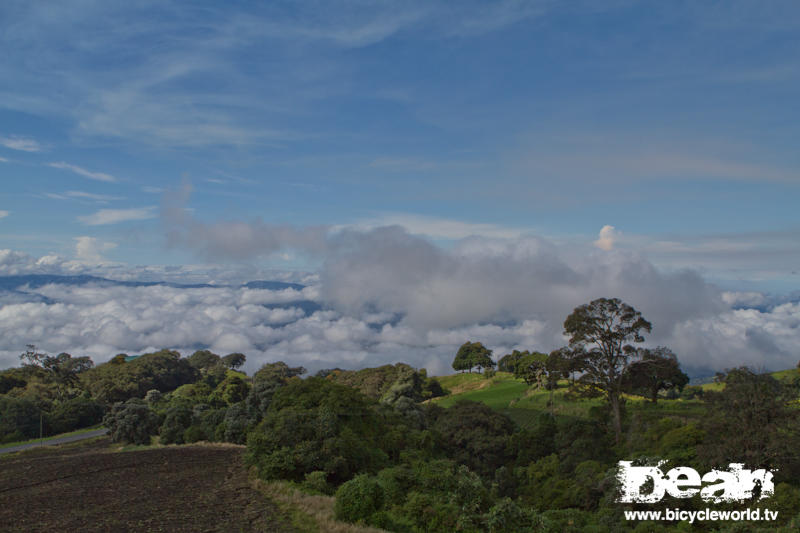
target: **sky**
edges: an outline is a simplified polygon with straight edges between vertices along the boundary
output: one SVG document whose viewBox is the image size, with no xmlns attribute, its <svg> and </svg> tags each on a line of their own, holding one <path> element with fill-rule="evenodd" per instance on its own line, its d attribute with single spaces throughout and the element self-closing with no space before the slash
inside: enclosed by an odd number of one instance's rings
<svg viewBox="0 0 800 533">
<path fill-rule="evenodd" d="M 514 347 L 548 350 L 563 342 L 560 326 L 569 310 L 596 297 L 623 297 L 654 322 L 653 342 L 667 343 L 694 366 L 715 369 L 740 364 L 783 367 L 798 359 L 800 252 L 800 105 L 800 9 L 796 2 L 434 2 L 112 2 L 10 2 L 0 4 L 0 275 L 90 273 L 111 278 L 226 283 L 272 278 L 307 283 L 325 311 L 292 322 L 259 312 L 235 326 L 247 298 L 272 300 L 278 295 L 243 296 L 240 289 L 219 289 L 217 295 L 176 293 L 169 304 L 160 295 L 134 290 L 57 291 L 56 305 L 0 295 L 1 362 L 11 363 L 27 342 L 108 359 L 114 350 L 131 352 L 164 346 L 251 350 L 255 362 L 278 357 L 313 366 L 362 365 L 403 360 L 445 371 L 454 346 L 483 337 L 497 352 Z M 219 332 L 181 318 L 219 306 Z M 144 317 L 155 301 L 171 320 L 155 326 Z M 121 304 L 112 328 L 102 310 Z"/>
</svg>

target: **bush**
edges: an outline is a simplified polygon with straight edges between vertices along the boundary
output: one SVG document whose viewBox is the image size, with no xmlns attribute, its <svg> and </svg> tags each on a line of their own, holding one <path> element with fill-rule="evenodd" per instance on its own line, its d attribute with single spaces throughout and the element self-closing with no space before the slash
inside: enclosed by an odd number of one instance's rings
<svg viewBox="0 0 800 533">
<path fill-rule="evenodd" d="M 531 525 L 531 520 L 529 514 L 513 501 L 509 498 L 504 498 L 490 509 L 487 518 L 487 524 L 488 528 L 491 533 L 513 533 L 525 530 Z"/>
<path fill-rule="evenodd" d="M 246 441 L 248 427 L 251 421 L 248 417 L 247 408 L 242 404 L 235 404 L 226 410 L 222 424 L 223 429 L 222 437 L 224 441 L 243 445 Z"/>
<path fill-rule="evenodd" d="M 318 470 L 326 471 L 330 482 L 337 485 L 362 472 L 375 472 L 388 463 L 388 456 L 382 447 L 388 447 L 384 438 L 392 429 L 374 402 L 354 389 L 314 377 L 303 380 L 293 380 L 276 391 L 269 406 L 267 415 L 257 427 L 247 435 L 248 462 L 258 468 L 259 476 L 265 479 L 286 479 L 302 481 L 308 473 Z"/>
<path fill-rule="evenodd" d="M 51 412 L 50 416 L 51 426 L 53 433 L 63 433 L 91 426 L 100 423 L 103 418 L 105 410 L 103 405 L 95 400 L 83 397 L 78 397 L 67 401 L 59 405 Z"/>
<path fill-rule="evenodd" d="M 192 420 L 192 412 L 188 407 L 179 406 L 169 408 L 166 413 L 164 420 L 159 431 L 161 444 L 180 444 L 184 443 L 184 434 L 191 424 Z"/>
<path fill-rule="evenodd" d="M 192 443 L 202 441 L 210 441 L 214 439 L 209 437 L 206 431 L 201 427 L 196 425 L 192 425 L 184 431 L 183 436 L 183 442 L 188 443 Z"/>
<path fill-rule="evenodd" d="M 323 471 L 315 471 L 307 474 L 303 483 L 304 487 L 314 492 L 325 494 L 329 495 L 333 493 L 332 488 L 327 481 L 327 474 Z"/>
<path fill-rule="evenodd" d="M 32 402 L 24 399 L 0 396 L 0 442 L 11 442 L 39 436 L 41 410 Z"/>
<path fill-rule="evenodd" d="M 450 457 L 463 464 L 467 465 L 470 469 L 487 477 L 493 476 L 495 470 L 509 461 L 509 446 L 514 429 L 513 421 L 482 403 L 464 401 L 438 413 L 433 427 L 441 435 L 442 447 Z"/>
<path fill-rule="evenodd" d="M 366 521 L 373 514 L 382 509 L 384 498 L 383 491 L 375 478 L 365 474 L 361 474 L 340 486 L 336 493 L 335 514 L 337 519 L 353 523 L 360 521 Z"/>
<path fill-rule="evenodd" d="M 116 403 L 108 414 L 103 418 L 103 425 L 108 428 L 112 441 L 139 444 L 149 444 L 151 435 L 156 434 L 158 427 L 158 416 L 152 412 L 144 401 L 139 399 L 131 399 L 124 403 L 120 402 Z"/>
</svg>

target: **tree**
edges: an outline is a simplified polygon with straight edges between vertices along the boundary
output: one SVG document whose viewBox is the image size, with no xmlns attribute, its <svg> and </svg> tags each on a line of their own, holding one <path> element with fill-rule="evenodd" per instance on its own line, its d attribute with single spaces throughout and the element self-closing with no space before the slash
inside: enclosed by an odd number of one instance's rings
<svg viewBox="0 0 800 533">
<path fill-rule="evenodd" d="M 376 402 L 356 390 L 324 379 L 312 377 L 307 379 L 292 379 L 273 393 L 265 418 L 247 435 L 248 459 L 250 464 L 256 466 L 261 477 L 267 479 L 284 479 L 302 481 L 307 474 L 320 470 L 326 472 L 331 483 L 339 484 L 364 471 L 377 471 L 387 463 L 390 444 L 385 436 L 393 429 Z"/>
<path fill-rule="evenodd" d="M 22 366 L 37 366 L 42 367 L 44 361 L 47 356 L 46 353 L 42 353 L 38 352 L 37 347 L 33 344 L 28 344 L 24 353 L 19 356 L 22 361 Z"/>
<path fill-rule="evenodd" d="M 573 370 L 574 364 L 569 351 L 561 348 L 554 350 L 548 354 L 545 364 L 545 368 L 547 372 L 547 388 L 552 391 L 557 388 L 558 380 L 568 378 Z"/>
<path fill-rule="evenodd" d="M 50 356 L 45 353 L 39 352 L 34 344 L 28 344 L 25 352 L 19 356 L 23 363 L 23 367 L 30 368 L 40 368 L 46 371 L 45 378 L 47 382 L 55 384 L 58 396 L 61 401 L 66 399 L 69 389 L 79 385 L 78 375 L 94 366 L 92 360 L 87 356 L 73 358 L 69 353 L 61 353 L 56 356 Z"/>
<path fill-rule="evenodd" d="M 221 360 L 224 365 L 231 369 L 236 369 L 240 367 L 245 363 L 246 359 L 246 355 L 236 352 L 238 353 L 231 353 L 221 358 Z"/>
<path fill-rule="evenodd" d="M 543 387 L 547 374 L 546 363 L 547 359 L 547 355 L 539 352 L 534 352 L 530 353 L 526 351 L 521 353 L 521 357 L 517 361 L 515 365 L 514 376 L 522 379 L 529 385 L 536 383 L 539 388 Z"/>
<path fill-rule="evenodd" d="M 149 444 L 151 435 L 155 434 L 158 430 L 158 416 L 152 412 L 144 401 L 139 399 L 131 399 L 124 403 L 120 402 L 116 403 L 103 419 L 103 425 L 108 428 L 113 442 L 126 442 L 136 444 Z"/>
<path fill-rule="evenodd" d="M 433 427 L 441 439 L 440 448 L 446 451 L 449 457 L 477 472 L 488 477 L 494 474 L 495 470 L 507 463 L 510 453 L 510 440 L 515 428 L 513 422 L 506 416 L 479 402 L 462 401 L 449 408 L 442 410 L 435 410 L 430 413 L 435 419 Z"/>
<path fill-rule="evenodd" d="M 675 389 L 682 390 L 689 381 L 689 377 L 681 371 L 677 358 L 671 350 L 665 347 L 660 347 L 653 349 L 641 349 L 641 360 L 633 363 L 628 367 L 623 377 L 624 389 L 647 396 L 653 403 L 657 402 L 658 392 L 662 390 Z"/>
<path fill-rule="evenodd" d="M 308 371 L 303 367 L 290 367 L 282 361 L 272 363 L 265 363 L 253 376 L 253 382 L 266 382 L 270 381 L 280 383 L 285 383 L 290 379 L 306 373 Z"/>
<path fill-rule="evenodd" d="M 201 370 L 205 369 L 209 369 L 220 364 L 221 360 L 220 356 L 208 350 L 198 350 L 188 357 L 187 360 L 189 364 L 196 368 Z"/>
<path fill-rule="evenodd" d="M 460 347 L 451 366 L 456 370 L 467 370 L 471 372 L 472 368 L 477 367 L 480 369 L 489 368 L 493 368 L 495 365 L 494 361 L 491 359 L 492 351 L 487 349 L 479 342 L 466 342 Z"/>
<path fill-rule="evenodd" d="M 698 454 L 711 466 L 722 466 L 732 462 L 743 462 L 750 468 L 774 468 L 787 479 L 796 479 L 800 466 L 797 450 L 800 445 L 800 423 L 795 406 L 797 398 L 797 389 L 792 385 L 784 383 L 767 374 L 757 374 L 745 367 L 728 370 L 724 380 L 725 386 L 720 392 L 709 391 L 703 396 L 709 407 L 709 415 L 703 418 L 702 427 L 712 438 L 706 439 L 698 449 Z"/>
<path fill-rule="evenodd" d="M 44 358 L 43 367 L 50 372 L 50 374 L 58 389 L 60 399 L 64 400 L 69 389 L 79 385 L 79 375 L 93 367 L 94 364 L 90 358 L 86 356 L 78 357 L 73 358 L 69 353 L 61 353 L 57 356 L 53 357 L 48 356 Z"/>
<path fill-rule="evenodd" d="M 631 343 L 640 343 L 644 341 L 643 332 L 650 332 L 652 327 L 650 322 L 646 321 L 639 312 L 629 305 L 616 298 L 611 299 L 601 298 L 576 308 L 564 321 L 564 333 L 569 336 L 569 348 L 574 358 L 580 362 L 584 372 L 580 379 L 586 385 L 595 387 L 604 393 L 612 412 L 616 443 L 620 442 L 622 432 L 621 411 L 621 395 L 623 391 L 623 377 L 627 369 L 639 353 Z"/>
<path fill-rule="evenodd" d="M 97 366 L 81 374 L 81 379 L 93 397 L 105 403 L 113 403 L 135 397 L 143 398 L 152 388 L 164 392 L 171 391 L 184 384 L 196 383 L 201 373 L 176 351 L 162 350 L 158 352 L 144 354 L 128 362 L 120 363 L 112 361 Z"/>
<path fill-rule="evenodd" d="M 521 352 L 518 350 L 513 350 L 512 353 L 504 355 L 498 362 L 498 371 L 514 373 L 517 364 L 522 357 L 528 353 L 527 351 Z"/>
</svg>

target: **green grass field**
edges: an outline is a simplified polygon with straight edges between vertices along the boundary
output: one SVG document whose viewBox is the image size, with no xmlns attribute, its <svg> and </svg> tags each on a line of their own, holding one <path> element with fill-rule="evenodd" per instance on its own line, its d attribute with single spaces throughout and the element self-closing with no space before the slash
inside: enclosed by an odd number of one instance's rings
<svg viewBox="0 0 800 533">
<path fill-rule="evenodd" d="M 540 412 L 548 411 L 559 417 L 588 418 L 593 407 L 598 407 L 604 404 L 604 397 L 583 398 L 569 392 L 568 381 L 560 380 L 558 389 L 551 391 L 527 385 L 522 380 L 514 378 L 511 374 L 498 372 L 494 377 L 487 379 L 481 374 L 463 373 L 438 377 L 440 383 L 452 394 L 432 400 L 439 406 L 449 407 L 460 401 L 466 400 L 480 402 L 504 413 L 522 427 L 527 427 L 534 424 Z M 702 400 L 669 400 L 661 398 L 655 404 L 639 396 L 625 395 L 627 408 L 630 414 L 634 414 L 641 419 L 657 419 L 665 417 L 677 417 L 687 419 L 696 419 L 704 415 L 705 409 Z M 720 390 L 724 385 L 711 383 L 702 386 L 707 390 Z"/>
</svg>

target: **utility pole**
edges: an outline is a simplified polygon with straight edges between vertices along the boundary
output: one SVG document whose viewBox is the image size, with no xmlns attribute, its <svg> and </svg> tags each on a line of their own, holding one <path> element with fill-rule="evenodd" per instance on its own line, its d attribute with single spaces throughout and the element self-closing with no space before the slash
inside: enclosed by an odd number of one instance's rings
<svg viewBox="0 0 800 533">
<path fill-rule="evenodd" d="M 43 429 L 42 418 L 42 412 L 40 407 L 40 446 L 43 446 L 43 434 L 42 427 Z"/>
</svg>

